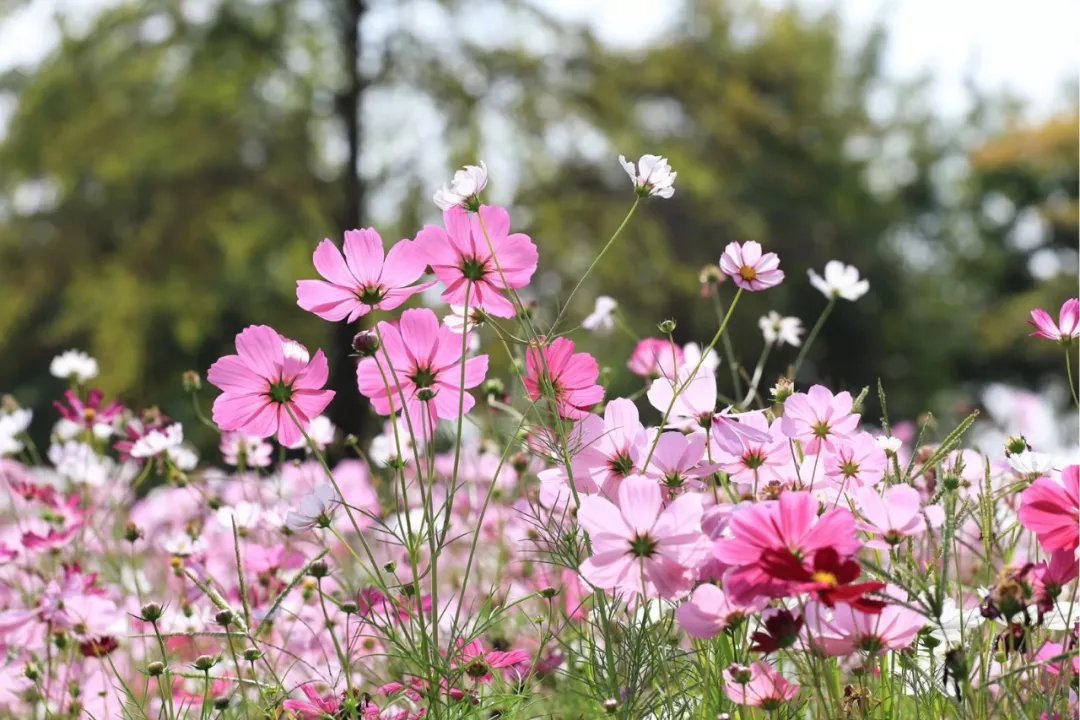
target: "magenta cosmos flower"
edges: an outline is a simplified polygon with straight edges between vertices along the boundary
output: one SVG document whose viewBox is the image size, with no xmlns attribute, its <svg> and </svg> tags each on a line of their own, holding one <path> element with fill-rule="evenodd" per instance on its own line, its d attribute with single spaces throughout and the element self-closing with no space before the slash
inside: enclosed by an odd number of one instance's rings
<svg viewBox="0 0 1080 720">
<path fill-rule="evenodd" d="M 426 226 L 417 234 L 416 242 L 422 247 L 425 260 L 446 287 L 442 297 L 447 303 L 481 309 L 495 317 L 510 318 L 514 316 L 514 308 L 502 293 L 507 289 L 519 289 L 527 286 L 537 266 L 537 249 L 528 236 L 520 233 L 510 233 L 510 216 L 503 207 L 481 206 L 475 215 L 461 207 L 455 206 L 443 212 L 445 229 L 435 226 Z"/>
<path fill-rule="evenodd" d="M 1028 322 L 1037 330 L 1029 335 L 1055 341 L 1068 345 L 1074 340 L 1080 337 L 1080 299 L 1072 298 L 1065 301 L 1060 308 L 1058 322 L 1055 324 L 1051 316 L 1045 310 L 1038 308 L 1031 311 L 1031 318 Z"/>
<path fill-rule="evenodd" d="M 464 360 L 464 381 L 462 385 L 462 336 L 441 324 L 434 312 L 428 309 L 414 309 L 403 312 L 397 325 L 381 321 L 378 325 L 382 346 L 375 356 L 366 358 L 357 365 L 357 379 L 360 392 L 371 401 L 373 407 L 380 415 L 392 415 L 405 408 L 414 435 L 430 436 L 438 419 L 457 419 L 460 406 L 465 414 L 476 404 L 474 398 L 464 391 L 478 386 L 484 381 L 488 367 L 488 355 L 482 355 Z"/>
<path fill-rule="evenodd" d="M 1076 550 L 1080 543 L 1080 465 L 1071 465 L 1062 470 L 1059 483 L 1047 477 L 1038 479 L 1022 493 L 1019 514 L 1020 523 L 1035 534 L 1044 550 L 1048 552 Z"/>
<path fill-rule="evenodd" d="M 382 239 L 374 229 L 347 230 L 344 235 L 344 255 L 328 238 L 322 241 L 313 254 L 313 264 L 325 280 L 297 280 L 297 305 L 325 320 L 334 321 L 346 320 L 351 323 L 375 309 L 390 310 L 398 307 L 412 296 L 433 284 L 410 285 L 423 275 L 426 264 L 419 247 L 412 241 L 403 240 L 394 245 L 385 257 Z"/>
<path fill-rule="evenodd" d="M 786 275 L 779 268 L 779 260 L 776 253 L 762 254 L 761 245 L 753 240 L 742 244 L 734 242 L 728 244 L 719 262 L 722 272 L 733 280 L 739 288 L 752 292 L 764 290 L 780 284 Z"/>
<path fill-rule="evenodd" d="M 737 507 L 729 522 L 730 537 L 715 541 L 714 554 L 718 560 L 737 569 L 725 578 L 725 589 L 736 602 L 746 602 L 756 596 L 779 597 L 786 595 L 788 583 L 769 574 L 762 565 L 763 555 L 769 550 L 788 551 L 810 559 L 822 548 L 833 548 L 842 556 L 851 556 L 861 547 L 855 533 L 855 519 L 847 508 L 833 508 L 818 517 L 818 502 L 810 493 L 789 491 L 781 494 L 778 500 Z"/>
<path fill-rule="evenodd" d="M 619 506 L 599 496 L 583 497 L 578 512 L 578 522 L 590 535 L 593 555 L 582 563 L 580 570 L 583 578 L 595 587 L 618 592 L 639 593 L 647 597 L 678 598 L 690 590 L 696 577 L 695 568 L 708 557 L 710 543 L 701 531 L 702 495 L 697 493 L 681 495 L 664 509 L 660 487 L 654 480 L 638 475 L 625 478 L 618 490 Z"/>
<path fill-rule="evenodd" d="M 645 338 L 637 343 L 628 361 L 627 366 L 634 374 L 647 379 L 653 379 L 661 376 L 673 378 L 684 363 L 685 357 L 683 349 L 668 339 L 654 338 Z"/>
<path fill-rule="evenodd" d="M 558 414 L 565 419 L 577 420 L 587 416 L 591 407 L 603 400 L 604 388 L 596 383 L 599 373 L 599 367 L 595 359 L 589 353 L 574 353 L 575 345 L 570 339 L 559 337 L 542 349 L 531 345 L 526 354 L 526 375 L 524 382 L 529 398 L 535 401 L 542 397 L 554 398 Z"/>
<path fill-rule="evenodd" d="M 213 420 L 223 430 L 243 433 L 259 438 L 277 435 L 279 443 L 288 446 L 304 439 L 297 423 L 304 427 L 324 410 L 334 396 L 334 391 L 322 389 L 328 378 L 328 362 L 320 349 L 312 358 L 304 346 L 280 335 L 269 326 L 250 326 L 236 336 L 237 354 L 222 357 L 210 367 L 207 380 L 223 391 L 213 404 Z"/>
</svg>

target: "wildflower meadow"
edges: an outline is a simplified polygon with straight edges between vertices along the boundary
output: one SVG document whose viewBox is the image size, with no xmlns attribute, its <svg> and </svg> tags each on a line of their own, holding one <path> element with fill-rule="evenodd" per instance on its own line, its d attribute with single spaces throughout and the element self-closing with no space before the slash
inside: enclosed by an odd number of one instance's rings
<svg viewBox="0 0 1080 720">
<path fill-rule="evenodd" d="M 875 281 L 838 257 L 821 268 L 797 267 L 753 239 L 720 246 L 700 278 L 700 314 L 715 317 L 715 334 L 679 345 L 674 321 L 625 315 L 618 294 L 596 297 L 592 314 L 576 317 L 573 302 L 595 269 L 626 250 L 620 241 L 678 190 L 677 173 L 663 157 L 618 158 L 628 176 L 625 219 L 589 248 L 592 264 L 558 297 L 535 288 L 545 240 L 518 232 L 510 210 L 486 203 L 487 166 L 466 166 L 433 196 L 443 220 L 391 245 L 373 228 L 342 228 L 342 237 L 313 242 L 310 272 L 296 279 L 296 302 L 313 323 L 350 324 L 353 354 L 336 356 L 282 336 L 273 317 L 251 317 L 235 330 L 235 351 L 179 377 L 201 422 L 220 434 L 218 451 L 197 456 L 169 407 L 133 408 L 95 388 L 98 361 L 77 349 L 56 356 L 47 370 L 69 387 L 50 407 L 26 407 L 8 395 L 0 412 L 0 715 L 11 718 L 385 720 L 492 718 L 736 719 L 1066 719 L 1077 713 L 1080 465 L 1068 465 L 1005 422 L 994 453 L 970 449 L 977 412 L 954 425 L 889 415 L 889 399 L 904 387 L 832 387 L 807 381 L 800 370 L 827 320 L 873 294 Z M 1059 308 L 1031 309 L 1031 343 L 1057 345 L 1075 408 L 1080 301 L 1064 297 Z M 818 307 L 776 309 L 761 318 L 752 337 L 728 331 L 743 299 L 785 283 L 809 283 L 821 293 Z M 624 367 L 640 382 L 625 398 L 608 390 L 608 373 L 585 347 L 613 333 L 630 333 L 637 342 Z M 340 398 L 327 386 L 331 371 L 346 366 L 367 413 L 351 427 L 334 427 L 326 413 Z M 782 376 L 766 376 L 766 360 L 786 361 Z M 46 427 L 48 447 L 31 440 L 31 428 Z M 863 412 L 869 397 L 883 410 L 878 418 Z"/>
</svg>

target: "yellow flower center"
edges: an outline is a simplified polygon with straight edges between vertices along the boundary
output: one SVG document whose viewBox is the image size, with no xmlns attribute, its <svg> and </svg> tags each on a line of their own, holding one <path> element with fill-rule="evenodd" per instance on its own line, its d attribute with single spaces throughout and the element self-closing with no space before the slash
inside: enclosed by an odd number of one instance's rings
<svg viewBox="0 0 1080 720">
<path fill-rule="evenodd" d="M 812 574 L 812 581 L 830 586 L 836 586 L 838 583 L 837 577 L 832 573 L 825 571 L 818 571 Z"/>
<path fill-rule="evenodd" d="M 757 273 L 756 269 L 750 266 L 745 266 L 740 268 L 739 273 L 742 278 L 747 281 L 754 281 L 757 277 Z"/>
</svg>

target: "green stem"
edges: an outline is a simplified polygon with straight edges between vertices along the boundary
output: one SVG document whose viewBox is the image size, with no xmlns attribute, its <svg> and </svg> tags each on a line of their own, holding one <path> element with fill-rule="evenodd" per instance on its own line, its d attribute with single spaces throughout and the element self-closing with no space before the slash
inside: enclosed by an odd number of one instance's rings
<svg viewBox="0 0 1080 720">
<path fill-rule="evenodd" d="M 723 335 L 743 292 L 741 287 L 737 292 L 723 319 L 719 328 L 707 347 L 703 349 L 697 363 L 681 386 L 675 386 L 673 396 L 664 414 L 659 427 L 663 429 L 667 425 L 667 421 L 678 397 L 697 375 L 710 351 L 712 351 Z M 663 432 L 656 432 L 651 444 L 649 452 L 642 466 L 642 474 L 647 469 Z M 677 378 L 671 378 L 674 387 Z"/>
<path fill-rule="evenodd" d="M 613 245 L 633 215 L 641 201 L 640 195 L 634 202 L 624 218 L 611 237 L 593 260 L 567 297 L 560 311 L 551 326 L 550 334 L 554 334 L 555 330 L 569 308 L 575 295 L 605 255 Z"/>
<path fill-rule="evenodd" d="M 1066 372 L 1070 389 L 1074 403 L 1080 408 L 1080 399 L 1078 395 L 1073 374 L 1071 367 L 1071 347 L 1066 347 L 1065 354 Z"/>
<path fill-rule="evenodd" d="M 831 313 L 837 301 L 836 297 L 831 297 L 829 301 L 816 322 L 797 356 L 792 368 L 791 375 L 791 380 L 795 379 L 801 366 L 824 324 Z"/>
</svg>

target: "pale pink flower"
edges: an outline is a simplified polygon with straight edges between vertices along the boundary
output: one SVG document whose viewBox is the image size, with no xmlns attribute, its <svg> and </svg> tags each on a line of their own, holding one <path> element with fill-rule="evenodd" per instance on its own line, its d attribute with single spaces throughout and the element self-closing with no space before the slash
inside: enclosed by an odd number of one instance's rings
<svg viewBox="0 0 1080 720">
<path fill-rule="evenodd" d="M 718 560 L 737 569 L 725 577 L 725 589 L 740 603 L 756 596 L 780 597 L 785 594 L 789 583 L 770 576 L 760 565 L 763 553 L 770 550 L 789 551 L 803 558 L 811 558 L 822 548 L 833 548 L 842 556 L 851 556 L 862 546 L 855 535 L 855 519 L 846 508 L 832 508 L 818 517 L 818 501 L 809 493 L 788 491 L 781 494 L 778 500 L 738 506 L 728 522 L 731 537 L 715 541 L 714 554 Z"/>
<path fill-rule="evenodd" d="M 475 388 L 483 382 L 488 368 L 488 355 L 482 355 L 464 360 L 464 378 L 462 374 L 462 337 L 440 323 L 434 312 L 428 309 L 412 309 L 402 313 L 398 323 L 379 322 L 381 345 L 375 356 L 365 358 L 357 365 L 357 382 L 361 394 L 370 399 L 374 410 L 381 415 L 392 415 L 405 408 L 406 420 L 414 435 L 426 437 L 431 436 L 438 419 L 457 419 L 460 405 L 461 413 L 468 413 L 475 404 L 474 398 L 464 390 Z"/>
<path fill-rule="evenodd" d="M 237 432 L 222 433 L 219 449 L 226 464 L 236 466 L 242 464 L 250 468 L 258 468 L 267 467 L 271 464 L 273 451 L 272 445 L 261 438 Z"/>
<path fill-rule="evenodd" d="M 678 622 L 691 637 L 699 639 L 710 639 L 729 627 L 737 624 L 749 616 L 761 612 L 766 606 L 768 601 L 764 598 L 755 598 L 748 604 L 733 603 L 718 586 L 711 584 L 704 584 L 695 589 L 689 600 L 678 608 L 676 615 Z"/>
<path fill-rule="evenodd" d="M 906 538 L 924 533 L 928 526 L 939 527 L 944 520 L 944 510 L 939 506 L 928 506 L 923 508 L 919 491 L 908 485 L 895 485 L 887 488 L 880 496 L 877 489 L 872 487 L 860 487 L 854 491 L 853 496 L 862 516 L 867 520 L 859 524 L 859 529 L 880 538 L 869 542 L 866 546 L 884 549 L 897 544 Z"/>
<path fill-rule="evenodd" d="M 596 383 L 599 373 L 599 367 L 594 357 L 587 353 L 576 353 L 573 341 L 560 336 L 549 344 L 539 348 L 535 344 L 526 351 L 526 375 L 524 382 L 529 398 L 535 401 L 543 397 L 553 398 L 559 416 L 568 419 L 581 419 L 587 415 L 592 406 L 600 402 L 604 395 L 604 388 Z"/>
<path fill-rule="evenodd" d="M 594 416 L 585 417 L 582 421 L 584 436 L 591 440 L 574 458 L 572 468 L 581 488 L 580 476 L 588 476 L 608 497 L 614 497 L 618 485 L 624 478 L 641 472 L 641 463 L 648 452 L 647 436 L 634 403 L 627 399 L 619 398 L 607 403 L 603 421 Z"/>
<path fill-rule="evenodd" d="M 661 413 L 667 413 L 667 426 L 684 430 L 695 428 L 708 429 L 711 425 L 716 406 L 717 395 L 716 378 L 711 372 L 700 372 L 690 380 L 691 367 L 683 367 L 674 379 L 667 376 L 659 377 L 650 386 L 646 396 L 650 404 Z"/>
<path fill-rule="evenodd" d="M 770 424 L 764 414 L 759 412 L 750 412 L 740 415 L 740 426 L 764 433 L 764 438 L 743 437 L 736 452 L 729 452 L 735 447 L 728 442 L 720 443 L 715 436 L 712 443 L 713 457 L 733 482 L 751 487 L 781 479 L 781 475 L 794 476 L 794 472 L 786 472 L 794 465 L 788 439 L 781 434 L 778 420 Z"/>
<path fill-rule="evenodd" d="M 1028 322 L 1037 330 L 1029 335 L 1066 344 L 1070 344 L 1073 340 L 1080 338 L 1080 299 L 1070 298 L 1064 302 L 1059 311 L 1059 321 L 1055 324 L 1051 316 L 1044 310 L 1040 308 L 1031 311 L 1031 318 Z"/>
<path fill-rule="evenodd" d="M 927 623 L 926 617 L 915 611 L 899 605 L 891 604 L 887 605 L 877 613 L 866 613 L 848 604 L 838 604 L 831 609 L 818 602 L 809 602 L 804 609 L 804 630 L 809 646 L 822 653 L 832 656 L 846 655 L 859 651 L 874 655 L 908 648 Z"/>
<path fill-rule="evenodd" d="M 459 205 L 444 211 L 445 229 L 428 225 L 419 232 L 416 241 L 422 249 L 425 260 L 446 288 L 442 295 L 443 300 L 451 304 L 481 309 L 495 317 L 510 318 L 514 316 L 514 306 L 502 294 L 505 289 L 519 289 L 527 286 L 537 266 L 537 249 L 528 236 L 520 233 L 510 233 L 510 215 L 503 207 L 481 206 L 476 214 L 471 214 Z"/>
<path fill-rule="evenodd" d="M 857 487 L 875 485 L 883 479 L 887 466 L 886 453 L 869 433 L 859 432 L 849 439 L 837 441 L 835 452 L 825 454 L 825 475 L 847 490 Z"/>
<path fill-rule="evenodd" d="M 713 464 L 702 464 L 706 448 L 706 435 L 701 432 L 685 435 L 681 432 L 669 431 L 661 434 L 656 443 L 647 474 L 662 483 L 669 493 L 677 494 L 686 490 L 690 484 L 696 490 L 702 489 L 703 484 L 702 479 L 717 471 L 720 466 Z"/>
<path fill-rule="evenodd" d="M 756 411 L 741 413 L 732 413 L 730 406 L 722 411 L 713 415 L 711 420 L 710 439 L 718 447 L 732 454 L 737 454 L 742 452 L 746 442 L 761 443 L 768 442 L 771 438 L 768 432 L 763 431 L 743 422 L 747 417 L 760 413 Z"/>
<path fill-rule="evenodd" d="M 323 389 L 328 377 L 328 363 L 320 349 L 312 358 L 303 346 L 280 335 L 269 326 L 250 326 L 236 336 L 237 354 L 224 356 L 212 365 L 207 374 L 208 381 L 224 391 L 213 404 L 213 419 L 223 431 L 239 431 L 258 438 L 276 435 L 280 444 L 290 445 L 303 437 L 300 429 L 323 411 L 334 396 L 334 391 Z"/>
<path fill-rule="evenodd" d="M 659 377 L 673 377 L 684 364 L 684 352 L 682 348 L 668 339 L 654 338 L 645 338 L 637 343 L 628 361 L 627 366 L 634 374 L 647 379 L 653 379 Z"/>
<path fill-rule="evenodd" d="M 784 272 L 779 269 L 779 260 L 776 253 L 762 254 L 761 245 L 753 240 L 742 244 L 734 242 L 728 244 L 719 262 L 722 272 L 733 280 L 738 288 L 752 292 L 764 290 L 780 284 L 785 277 Z"/>
<path fill-rule="evenodd" d="M 305 683 L 299 687 L 306 697 L 306 701 L 291 699 L 285 700 L 282 706 L 285 710 L 295 713 L 304 720 L 315 720 L 336 715 L 340 709 L 342 704 L 341 698 L 337 695 L 332 693 L 324 696 L 318 694 L 311 683 Z"/>
<path fill-rule="evenodd" d="M 1036 535 L 1044 551 L 1051 552 L 1062 550 L 1075 551 L 1080 543 L 1080 465 L 1067 466 L 1061 473 L 1060 482 L 1046 477 L 1038 479 L 1022 493 L 1019 514 L 1020 523 Z"/>
<path fill-rule="evenodd" d="M 578 523 L 590 535 L 593 555 L 583 562 L 580 569 L 583 578 L 595 587 L 618 592 L 639 593 L 648 597 L 677 598 L 689 591 L 695 578 L 694 568 L 708 557 L 709 541 L 701 532 L 702 496 L 696 493 L 681 495 L 664 509 L 660 488 L 654 480 L 641 476 L 631 476 L 621 483 L 618 493 L 619 506 L 600 496 L 583 497 L 578 512 Z"/>
<path fill-rule="evenodd" d="M 321 241 L 313 255 L 314 266 L 325 280 L 297 280 L 297 305 L 327 321 L 347 320 L 350 324 L 375 309 L 386 311 L 399 307 L 413 295 L 429 287 L 434 283 L 411 285 L 423 275 L 427 262 L 417 244 L 409 240 L 401 240 L 384 256 L 383 240 L 374 229 L 366 228 L 344 232 L 344 254 L 328 239 Z"/>
<path fill-rule="evenodd" d="M 851 438 L 857 430 L 860 415 L 852 413 L 853 399 L 847 391 L 834 395 L 822 385 L 815 385 L 806 393 L 795 393 L 785 401 L 781 429 L 790 438 L 802 441 L 805 453 L 818 453 L 821 447 L 835 453 L 837 440 Z"/>
<path fill-rule="evenodd" d="M 724 690 L 729 700 L 739 705 L 762 708 L 770 711 L 779 709 L 783 705 L 793 700 L 799 694 L 800 686 L 789 682 L 766 662 L 758 661 L 748 667 L 733 665 L 724 674 Z"/>
</svg>

